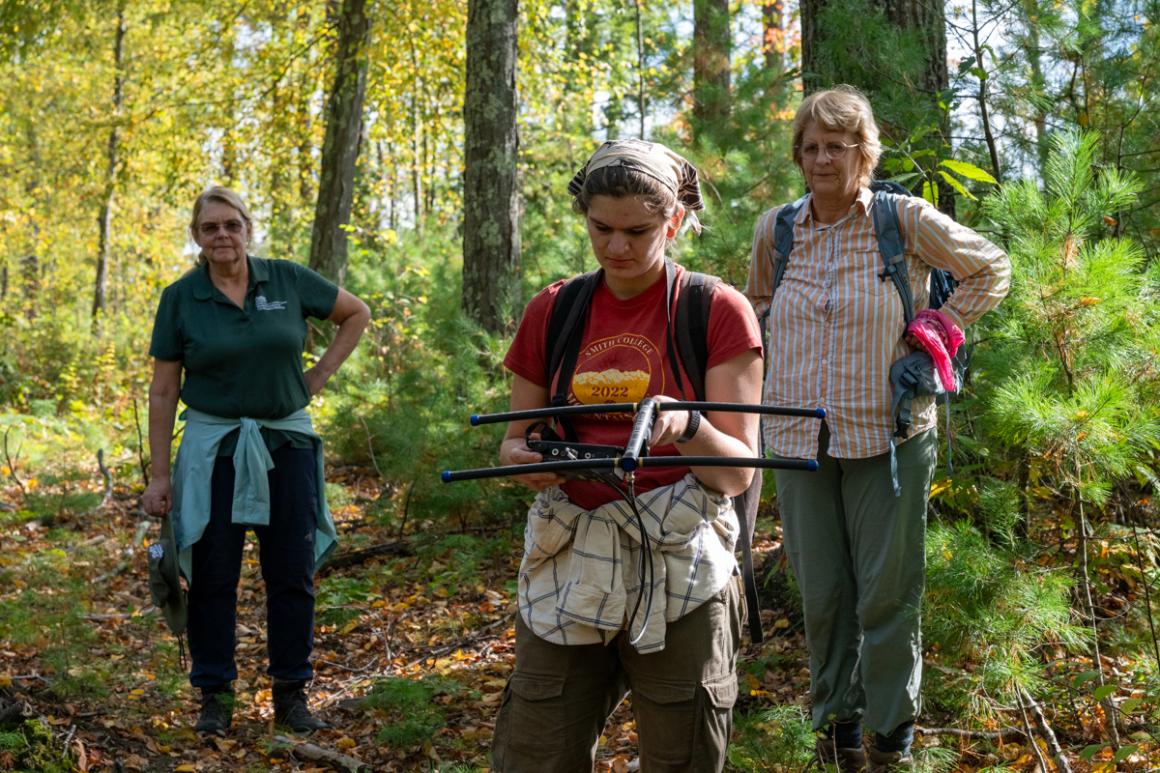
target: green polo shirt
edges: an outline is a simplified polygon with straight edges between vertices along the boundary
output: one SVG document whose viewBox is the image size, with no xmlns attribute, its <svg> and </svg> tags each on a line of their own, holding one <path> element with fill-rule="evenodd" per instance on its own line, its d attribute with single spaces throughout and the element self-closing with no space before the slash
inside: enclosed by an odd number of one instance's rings
<svg viewBox="0 0 1160 773">
<path fill-rule="evenodd" d="M 306 317 L 328 318 L 333 310 L 339 288 L 307 267 L 285 260 L 269 260 L 248 256 L 249 282 L 243 309 L 238 307 L 214 286 L 204 265 L 193 269 L 163 291 L 155 320 L 149 355 L 161 360 L 182 362 L 181 398 L 186 405 L 209 415 L 231 418 L 279 419 L 307 406 L 311 398 L 304 377 L 302 358 L 307 332 Z M 266 437 L 272 448 L 296 437 Z M 233 442 L 227 442 L 221 453 L 232 453 Z"/>
</svg>

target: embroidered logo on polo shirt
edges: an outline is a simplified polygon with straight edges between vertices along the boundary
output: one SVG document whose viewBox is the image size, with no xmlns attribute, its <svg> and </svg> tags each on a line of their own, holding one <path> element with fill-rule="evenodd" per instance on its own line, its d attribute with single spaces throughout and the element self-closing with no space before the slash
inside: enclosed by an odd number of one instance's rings
<svg viewBox="0 0 1160 773">
<path fill-rule="evenodd" d="M 267 301 L 266 297 L 262 295 L 258 295 L 255 300 L 256 310 L 261 311 L 285 310 L 287 301 Z"/>
</svg>

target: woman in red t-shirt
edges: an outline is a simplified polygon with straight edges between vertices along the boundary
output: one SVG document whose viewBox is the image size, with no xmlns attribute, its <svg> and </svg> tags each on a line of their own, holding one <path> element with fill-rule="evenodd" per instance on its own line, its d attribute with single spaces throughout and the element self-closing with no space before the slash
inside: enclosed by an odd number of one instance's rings
<svg viewBox="0 0 1160 773">
<path fill-rule="evenodd" d="M 515 671 L 508 684 L 496 724 L 492 762 L 498 771 L 584 771 L 592 769 L 596 744 L 608 715 L 631 688 L 643 769 L 720 770 L 723 766 L 737 688 L 735 670 L 742 618 L 736 560 L 737 516 L 729 498 L 747 489 L 753 469 L 668 467 L 637 470 L 634 503 L 610 484 L 540 472 L 517 477 L 538 494 L 529 514 L 520 574 Z M 547 374 L 549 321 L 564 281 L 548 286 L 529 303 L 504 364 L 513 372 L 511 410 L 547 407 L 560 378 L 571 379 L 564 391 L 570 404 L 614 403 L 695 399 L 683 389 L 690 381 L 674 358 L 673 320 L 683 269 L 668 262 L 665 249 L 686 221 L 699 228 L 692 211 L 703 208 L 695 168 L 663 145 L 622 139 L 603 144 L 569 184 L 575 209 L 585 216 L 591 244 L 601 272 L 586 316 L 575 366 L 570 374 Z M 722 283 L 713 290 L 708 323 L 704 400 L 759 403 L 761 383 L 761 343 L 757 321 L 743 295 Z M 659 411 L 649 441 L 650 455 L 756 457 L 758 420 L 752 413 Z M 631 414 L 600 414 L 573 418 L 571 425 L 578 442 L 624 446 L 631 428 Z M 542 462 L 524 440 L 530 421 L 511 422 L 499 453 L 504 465 Z"/>
</svg>

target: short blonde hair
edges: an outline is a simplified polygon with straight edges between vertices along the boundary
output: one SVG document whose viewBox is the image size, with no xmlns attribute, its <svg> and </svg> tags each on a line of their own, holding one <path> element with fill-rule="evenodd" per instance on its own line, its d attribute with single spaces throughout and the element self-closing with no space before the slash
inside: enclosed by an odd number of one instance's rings
<svg viewBox="0 0 1160 773">
<path fill-rule="evenodd" d="M 229 206 L 237 211 L 246 225 L 248 245 L 253 238 L 253 217 L 239 195 L 232 190 L 223 186 L 213 186 L 201 193 L 194 202 L 189 228 L 191 236 L 196 243 L 198 221 L 201 213 L 208 203 L 220 203 Z M 198 264 L 203 265 L 206 261 L 204 255 L 199 253 Z"/>
<path fill-rule="evenodd" d="M 826 131 L 851 133 L 857 138 L 859 153 L 862 163 L 859 180 L 861 186 L 868 186 L 881 154 L 879 132 L 869 100 L 854 87 L 844 84 L 809 95 L 798 108 L 793 123 L 793 160 L 801 169 L 802 163 L 802 137 L 808 129 L 815 125 Z"/>
</svg>

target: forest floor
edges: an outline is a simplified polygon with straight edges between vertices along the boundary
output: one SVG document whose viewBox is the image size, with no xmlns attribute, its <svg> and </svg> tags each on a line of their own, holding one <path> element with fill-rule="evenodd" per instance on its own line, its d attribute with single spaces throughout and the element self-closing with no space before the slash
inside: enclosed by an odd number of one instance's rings
<svg viewBox="0 0 1160 773">
<path fill-rule="evenodd" d="M 0 705 L 0 770 L 164 771 L 485 770 L 495 714 L 513 661 L 514 582 L 520 551 L 518 524 L 463 534 L 446 533 L 419 519 L 399 539 L 400 523 L 371 516 L 388 500 L 404 499 L 381 491 L 373 471 L 349 468 L 332 471 L 330 489 L 342 543 L 340 564 L 326 567 L 319 578 L 312 706 L 333 726 L 303 740 L 274 730 L 269 679 L 264 675 L 265 637 L 263 590 L 254 539 L 248 542 L 239 594 L 237 707 L 234 727 L 226 738 L 201 739 L 192 731 L 197 709 L 177 644 L 149 599 L 145 546 L 157 536 L 158 524 L 140 514 L 136 493 L 118 485 L 98 507 L 81 507 L 101 498 L 98 483 L 7 479 L 0 491 L 0 619 Z M 743 645 L 737 734 L 730 770 L 800 770 L 808 759 L 802 748 L 812 743 L 805 718 L 808 676 L 802 629 L 793 609 L 763 611 L 766 643 Z M 920 735 L 920 747 L 947 743 L 932 770 L 1035 770 L 1036 758 L 1020 738 L 984 741 Z M 599 743 L 597 770 L 622 772 L 636 769 L 634 724 L 627 699 L 616 711 Z M 45 750 L 30 750 L 30 723 L 51 729 Z M 755 547 L 759 557 L 772 554 L 778 543 L 760 535 Z M 1079 763 L 1072 770 L 1114 770 L 1111 762 Z M 1119 769 L 1148 770 L 1148 763 L 1139 755 Z M 41 514 L 33 518 L 23 509 L 33 500 Z"/>
</svg>

